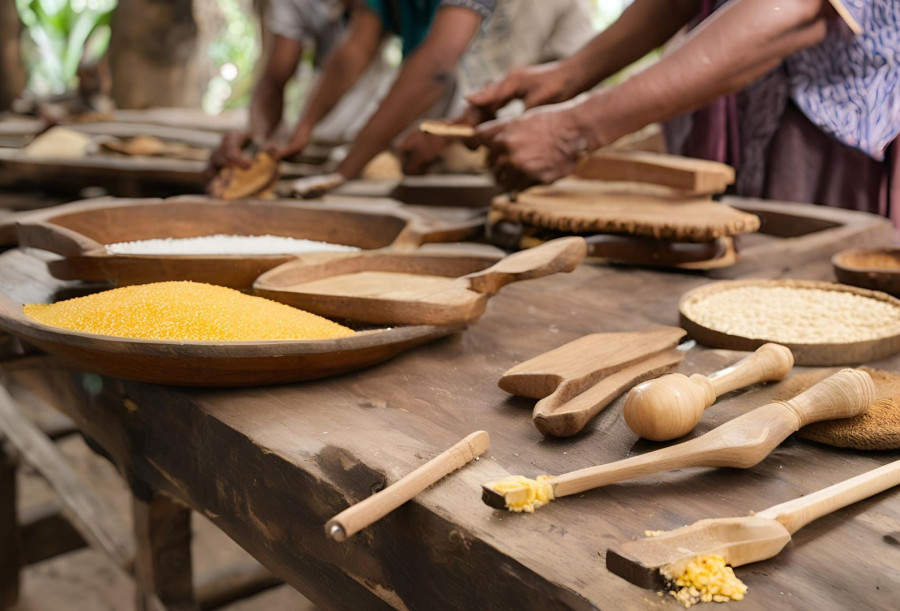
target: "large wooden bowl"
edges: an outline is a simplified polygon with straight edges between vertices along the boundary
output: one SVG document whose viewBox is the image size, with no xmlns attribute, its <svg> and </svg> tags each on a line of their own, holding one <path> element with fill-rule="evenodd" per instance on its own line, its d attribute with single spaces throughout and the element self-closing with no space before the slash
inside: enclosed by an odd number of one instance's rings
<svg viewBox="0 0 900 611">
<path fill-rule="evenodd" d="M 843 283 L 874 290 L 886 292 L 895 295 L 900 295 L 900 248 L 868 248 L 841 251 L 832 257 L 832 262 L 837 279 Z"/>
<path fill-rule="evenodd" d="M 774 338 L 754 338 L 722 332 L 703 325 L 691 319 L 685 312 L 686 304 L 704 299 L 716 293 L 746 286 L 761 287 L 781 286 L 804 289 L 816 289 L 851 293 L 886 302 L 897 308 L 900 317 L 900 300 L 883 293 L 827 282 L 783 279 L 779 280 L 742 280 L 717 282 L 694 289 L 685 293 L 679 303 L 680 324 L 696 342 L 710 347 L 730 350 L 751 351 L 768 342 L 780 343 L 790 348 L 793 353 L 796 365 L 811 366 L 825 366 L 856 365 L 884 358 L 900 351 L 900 334 L 864 341 L 833 343 L 786 343 Z"/>
<path fill-rule="evenodd" d="M 424 243 L 460 240 L 480 230 L 481 220 L 435 224 L 397 207 L 389 208 L 366 202 L 304 204 L 293 201 L 247 201 L 225 202 L 204 197 L 187 196 L 162 200 L 152 199 L 126 200 L 111 198 L 78 202 L 30 214 L 16 224 L 19 246 L 38 248 L 59 254 L 63 258 L 47 263 L 51 272 L 56 278 L 70 280 L 105 281 L 117 286 L 171 280 L 192 280 L 247 290 L 260 274 L 280 264 L 298 258 L 296 254 L 260 255 L 128 255 L 107 253 L 105 244 L 157 238 L 185 238 L 218 234 L 286 236 L 356 246 L 362 249 L 412 249 Z"/>
<path fill-rule="evenodd" d="M 458 330 L 462 326 L 411 326 L 360 332 L 350 337 L 329 340 L 236 342 L 162 341 L 121 338 L 71 331 L 41 324 L 25 316 L 21 304 L 0 293 L 0 329 L 38 347 L 76 369 L 126 379 L 174 385 L 231 387 L 264 385 L 312 380 L 353 371 L 385 361 L 409 349 Z"/>
</svg>

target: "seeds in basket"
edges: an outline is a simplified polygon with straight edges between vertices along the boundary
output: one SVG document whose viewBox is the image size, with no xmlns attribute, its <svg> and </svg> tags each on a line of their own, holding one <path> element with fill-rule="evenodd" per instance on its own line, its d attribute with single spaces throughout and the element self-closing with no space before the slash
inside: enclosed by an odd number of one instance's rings
<svg viewBox="0 0 900 611">
<path fill-rule="evenodd" d="M 900 308 L 888 302 L 855 293 L 814 288 L 782 286 L 746 286 L 732 288 L 709 294 L 683 303 L 681 308 L 684 315 L 694 322 L 715 331 L 755 339 L 763 339 L 780 343 L 804 344 L 861 342 L 892 336 L 900 332 Z"/>
<path fill-rule="evenodd" d="M 129 286 L 51 304 L 26 304 L 23 309 L 25 315 L 45 325 L 77 331 L 119 337 L 176 341 L 242 341 L 331 339 L 354 335 L 353 330 L 313 314 L 263 298 L 246 295 L 236 290 L 202 283 L 178 281 Z"/>
</svg>

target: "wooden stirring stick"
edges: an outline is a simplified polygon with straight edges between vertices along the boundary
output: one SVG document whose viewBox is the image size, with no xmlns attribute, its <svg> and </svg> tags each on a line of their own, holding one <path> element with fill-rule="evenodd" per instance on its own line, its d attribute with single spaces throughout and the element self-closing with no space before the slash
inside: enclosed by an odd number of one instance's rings
<svg viewBox="0 0 900 611">
<path fill-rule="evenodd" d="M 722 556 L 728 565 L 737 566 L 763 560 L 775 556 L 790 540 L 792 534 L 809 523 L 832 512 L 900 484 L 900 461 L 896 461 L 876 469 L 802 497 L 774 506 L 750 516 L 701 520 L 691 525 L 651 537 L 626 542 L 609 549 L 607 555 L 607 569 L 641 587 L 655 588 L 663 586 L 662 568 L 670 574 L 682 574 L 685 564 L 697 557 L 713 554 Z"/>
<path fill-rule="evenodd" d="M 636 477 L 685 467 L 725 467 L 748 468 L 760 462 L 787 437 L 801 427 L 816 421 L 851 417 L 865 412 L 876 397 L 874 383 L 865 371 L 844 369 L 825 379 L 789 401 L 769 403 L 728 422 L 697 438 L 669 447 L 605 465 L 591 467 L 549 478 L 545 483 L 551 487 L 552 498 L 575 494 L 594 488 Z M 483 483 L 482 501 L 498 509 L 520 507 L 534 496 L 534 490 L 525 485 L 506 489 L 502 494 L 494 489 L 498 482 Z"/>
<path fill-rule="evenodd" d="M 441 121 L 431 120 L 425 120 L 420 123 L 419 128 L 422 132 L 443 137 L 458 138 L 470 138 L 475 136 L 476 130 L 474 126 L 463 124 L 454 124 Z"/>
<path fill-rule="evenodd" d="M 337 541 L 342 541 L 388 514 L 426 488 L 450 473 L 462 467 L 484 452 L 489 447 L 490 439 L 487 431 L 475 431 L 433 459 L 384 489 L 343 511 L 328 521 L 325 525 L 326 535 Z"/>
<path fill-rule="evenodd" d="M 631 430 L 643 438 L 659 441 L 674 439 L 690 432 L 699 421 L 705 409 L 713 404 L 717 397 L 737 389 L 756 383 L 783 379 L 791 370 L 794 360 L 790 349 L 778 344 L 766 343 L 750 355 L 732 366 L 708 376 L 694 374 L 689 377 L 678 373 L 671 374 L 640 384 L 632 389 L 626 398 L 623 410 L 624 419 Z"/>
</svg>

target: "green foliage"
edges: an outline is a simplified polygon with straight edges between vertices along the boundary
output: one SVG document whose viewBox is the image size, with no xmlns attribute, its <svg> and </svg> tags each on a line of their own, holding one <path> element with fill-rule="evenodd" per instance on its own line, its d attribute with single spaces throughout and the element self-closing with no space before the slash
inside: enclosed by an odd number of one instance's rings
<svg viewBox="0 0 900 611">
<path fill-rule="evenodd" d="M 224 26 L 209 46 L 208 55 L 218 69 L 218 74 L 210 80 L 203 102 L 204 110 L 211 113 L 217 113 L 225 110 L 247 106 L 251 97 L 255 65 L 259 55 L 259 44 L 257 38 L 256 21 L 253 16 L 245 13 L 236 0 L 218 0 L 218 5 L 224 20 Z"/>
<path fill-rule="evenodd" d="M 83 58 L 90 62 L 97 61 L 105 51 L 109 43 L 110 31 L 109 25 L 112 12 L 116 5 L 116 0 L 15 0 L 18 13 L 29 35 L 24 50 L 29 73 L 29 90 L 40 96 L 63 93 L 77 85 L 76 75 L 79 64 Z"/>
</svg>

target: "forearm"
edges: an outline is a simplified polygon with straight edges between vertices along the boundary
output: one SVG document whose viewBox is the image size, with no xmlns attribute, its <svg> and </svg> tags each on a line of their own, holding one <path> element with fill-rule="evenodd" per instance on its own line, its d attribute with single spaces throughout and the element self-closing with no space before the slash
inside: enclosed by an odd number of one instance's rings
<svg viewBox="0 0 900 611">
<path fill-rule="evenodd" d="M 282 121 L 284 101 L 284 87 L 265 78 L 260 80 L 254 91 L 250 105 L 247 132 L 251 140 L 258 143 L 262 143 L 269 139 Z"/>
<path fill-rule="evenodd" d="M 454 84 L 456 58 L 441 58 L 439 53 L 431 53 L 423 49 L 418 51 L 405 62 L 395 82 L 378 109 L 357 136 L 349 153 L 339 167 L 338 172 L 349 178 L 357 175 L 374 156 L 388 148 L 394 138 L 441 99 Z"/>
<path fill-rule="evenodd" d="M 645 70 L 622 83 L 605 89 L 572 106 L 571 110 L 584 130 L 591 150 L 607 144 L 652 122 L 664 120 L 694 109 L 720 96 L 738 91 L 776 66 L 788 55 L 818 43 L 824 38 L 826 28 L 822 0 L 734 0 L 689 35 L 679 47 Z"/>
<path fill-rule="evenodd" d="M 308 136 L 316 124 L 331 110 L 359 79 L 373 59 L 374 55 L 354 46 L 342 45 L 325 63 L 321 76 L 314 86 L 296 127 L 295 135 Z"/>
<path fill-rule="evenodd" d="M 561 67 L 569 74 L 572 97 L 587 90 L 631 64 L 666 42 L 689 22 L 699 11 L 701 0 L 635 0 L 612 25 L 596 36 L 572 56 L 560 62 Z"/>
</svg>

